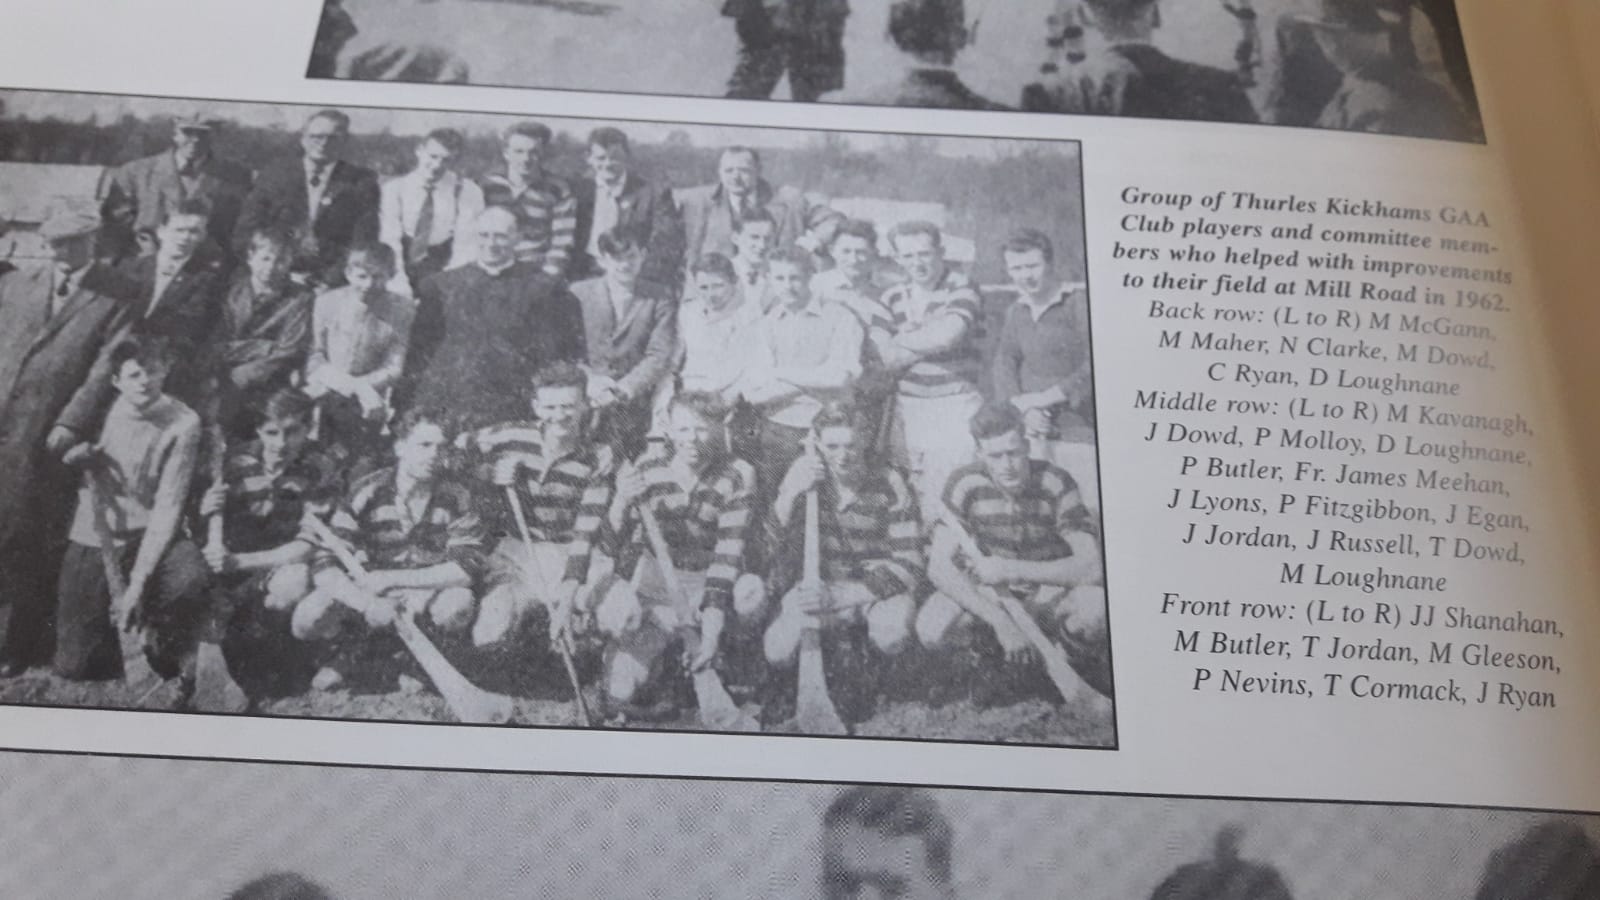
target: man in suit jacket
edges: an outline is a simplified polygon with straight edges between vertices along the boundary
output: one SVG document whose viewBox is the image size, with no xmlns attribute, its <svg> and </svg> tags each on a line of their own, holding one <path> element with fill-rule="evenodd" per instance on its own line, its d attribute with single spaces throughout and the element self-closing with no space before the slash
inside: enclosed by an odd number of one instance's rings
<svg viewBox="0 0 1600 900">
<path fill-rule="evenodd" d="M 617 128 L 601 127 L 591 132 L 588 139 L 588 163 L 593 177 L 574 184 L 578 215 L 575 234 L 576 259 L 571 272 L 573 280 L 591 278 L 601 275 L 596 246 L 601 235 L 614 229 L 642 236 L 646 255 L 641 277 L 662 286 L 676 288 L 683 280 L 684 235 L 682 217 L 669 189 L 649 183 L 632 171 L 631 149 L 627 136 Z"/>
<path fill-rule="evenodd" d="M 582 310 L 591 407 L 601 411 L 601 437 L 628 459 L 641 452 L 650 425 L 651 403 L 659 384 L 667 374 L 675 352 L 677 306 L 672 288 L 642 278 L 647 258 L 641 234 L 615 228 L 601 235 L 596 245 L 604 275 L 571 286 Z"/>
<path fill-rule="evenodd" d="M 0 277 L 0 605 L 9 605 L 10 613 L 0 654 L 0 677 L 10 677 L 52 656 L 54 593 L 73 505 L 75 475 L 59 461 L 61 452 L 97 433 L 99 423 L 80 399 L 73 417 L 74 401 L 95 371 L 108 368 L 110 347 L 125 329 L 132 312 L 128 305 L 92 287 L 101 271 L 93 263 L 100 220 L 94 215 L 65 213 L 53 216 L 41 229 L 55 259 L 52 265 L 14 270 Z"/>
<path fill-rule="evenodd" d="M 112 171 L 101 208 L 106 230 L 102 252 L 117 259 L 133 254 L 137 232 L 153 232 L 161 225 L 169 211 L 193 201 L 204 201 L 210 208 L 208 235 L 216 247 L 226 250 L 230 245 L 244 199 L 251 189 L 252 175 L 245 166 L 216 156 L 212 148 L 214 123 L 197 115 L 175 121 L 172 149 L 126 163 Z"/>
<path fill-rule="evenodd" d="M 795 243 L 815 254 L 825 247 L 832 232 L 843 220 L 843 215 L 790 186 L 775 187 L 762 178 L 760 156 L 754 148 L 734 146 L 724 150 L 719 159 L 718 183 L 680 190 L 676 195 L 684 220 L 687 253 L 691 261 L 713 251 L 728 256 L 733 253 L 732 238 L 736 221 L 756 209 L 766 210 L 776 224 L 776 245 L 783 248 Z"/>
<path fill-rule="evenodd" d="M 263 169 L 246 199 L 232 240 L 236 253 L 242 254 L 251 234 L 268 227 L 282 228 L 296 234 L 299 242 L 295 271 L 330 284 L 340 283 L 344 252 L 355 243 L 377 240 L 380 186 L 375 172 L 340 159 L 349 136 L 350 121 L 346 113 L 326 108 L 309 117 L 301 131 L 301 155 L 281 160 Z"/>
<path fill-rule="evenodd" d="M 493 205 L 479 215 L 475 244 L 478 260 L 433 276 L 420 285 L 406 366 L 408 372 L 396 406 L 449 409 L 467 428 L 525 418 L 534 374 L 554 361 L 579 361 L 585 354 L 582 317 L 576 301 L 558 280 L 543 272 L 539 263 L 517 261 L 516 249 L 520 234 L 515 213 Z"/>
</svg>

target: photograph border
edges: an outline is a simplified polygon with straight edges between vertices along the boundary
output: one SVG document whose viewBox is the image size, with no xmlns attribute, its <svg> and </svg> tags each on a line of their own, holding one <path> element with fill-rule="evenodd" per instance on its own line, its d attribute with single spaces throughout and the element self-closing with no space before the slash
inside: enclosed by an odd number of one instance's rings
<svg viewBox="0 0 1600 900">
<path fill-rule="evenodd" d="M 1078 158 L 1075 187 L 1078 193 L 1085 289 L 1089 295 L 1085 303 L 1089 340 L 1089 366 L 1094 386 L 1089 400 L 1095 416 L 1096 489 L 1102 501 L 1098 519 L 1101 532 L 1100 551 L 1106 600 L 1107 664 L 1111 689 L 1111 741 L 1106 744 L 1067 744 L 1027 741 L 985 741 L 909 736 L 833 735 L 774 732 L 745 733 L 696 728 L 643 728 L 519 723 L 469 724 L 448 721 L 300 715 L 254 711 L 241 713 L 149 710 L 118 706 L 82 705 L 65 703 L 0 701 L 0 708 L 76 710 L 229 719 L 235 718 L 384 725 L 506 729 L 517 731 L 570 731 L 613 734 L 706 735 L 723 737 L 801 739 L 877 743 L 913 743 L 1002 748 L 1037 748 L 1115 752 L 1121 749 L 1120 709 L 1117 697 L 1112 615 L 1113 595 L 1107 563 L 1102 431 L 1094 334 L 1095 292 L 1090 270 L 1087 197 L 1085 175 L 1087 148 L 1080 138 L 968 134 L 947 131 L 929 132 L 877 131 L 848 128 L 750 124 L 682 119 L 606 116 L 441 107 L 293 100 L 268 100 L 123 92 L 0 86 L 0 93 L 64 94 L 191 103 L 212 103 L 294 107 L 313 111 L 324 106 L 375 111 L 539 118 L 615 124 L 636 123 L 795 132 L 928 137 L 977 141 L 995 140 L 1075 145 Z"/>
</svg>

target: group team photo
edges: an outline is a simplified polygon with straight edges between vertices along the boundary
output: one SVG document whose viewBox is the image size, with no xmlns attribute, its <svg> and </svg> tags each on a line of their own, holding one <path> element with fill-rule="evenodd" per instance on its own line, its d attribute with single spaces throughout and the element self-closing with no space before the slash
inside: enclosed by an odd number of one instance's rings
<svg viewBox="0 0 1600 900">
<path fill-rule="evenodd" d="M 346 718 L 875 736 L 1115 746 L 1078 149 L 1076 143 L 619 122 L 6 91 L 0 107 L 0 702 Z"/>
</svg>

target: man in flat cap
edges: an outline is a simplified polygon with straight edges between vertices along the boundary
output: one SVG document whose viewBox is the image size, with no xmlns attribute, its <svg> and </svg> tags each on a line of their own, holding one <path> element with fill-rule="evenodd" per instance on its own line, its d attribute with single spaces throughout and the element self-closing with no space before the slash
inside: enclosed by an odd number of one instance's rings
<svg viewBox="0 0 1600 900">
<path fill-rule="evenodd" d="M 244 200 L 251 187 L 252 175 L 246 167 L 218 156 L 212 148 L 217 124 L 198 115 L 175 119 L 172 146 L 168 150 L 121 165 L 112 171 L 101 207 L 107 245 L 101 248 L 105 255 L 120 259 L 133 253 L 137 233 L 152 233 L 163 224 L 168 212 L 193 201 L 203 201 L 211 211 L 206 234 L 218 250 L 227 250 Z"/>
<path fill-rule="evenodd" d="M 39 232 L 48 244 L 51 258 L 47 264 L 21 268 L 0 276 L 0 606 L 9 606 L 9 616 L 0 650 L 0 677 L 10 677 L 49 659 L 53 648 L 53 592 L 64 551 L 76 477 L 59 461 L 62 451 L 97 434 L 101 409 L 94 408 L 95 391 L 84 391 L 107 376 L 110 348 L 134 316 L 134 308 L 95 288 L 109 280 L 95 264 L 100 218 L 87 212 L 60 212 L 47 220 Z"/>
</svg>

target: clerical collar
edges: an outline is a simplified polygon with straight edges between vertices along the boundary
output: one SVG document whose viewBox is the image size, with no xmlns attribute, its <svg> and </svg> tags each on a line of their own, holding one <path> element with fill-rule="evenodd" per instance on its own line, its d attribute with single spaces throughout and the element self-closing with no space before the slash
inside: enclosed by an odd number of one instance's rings
<svg viewBox="0 0 1600 900">
<path fill-rule="evenodd" d="M 485 272 L 492 277 L 499 277 L 511 268 L 516 264 L 516 260 L 514 259 L 500 265 L 492 265 L 488 262 L 484 260 L 479 260 L 477 265 Z"/>
</svg>

